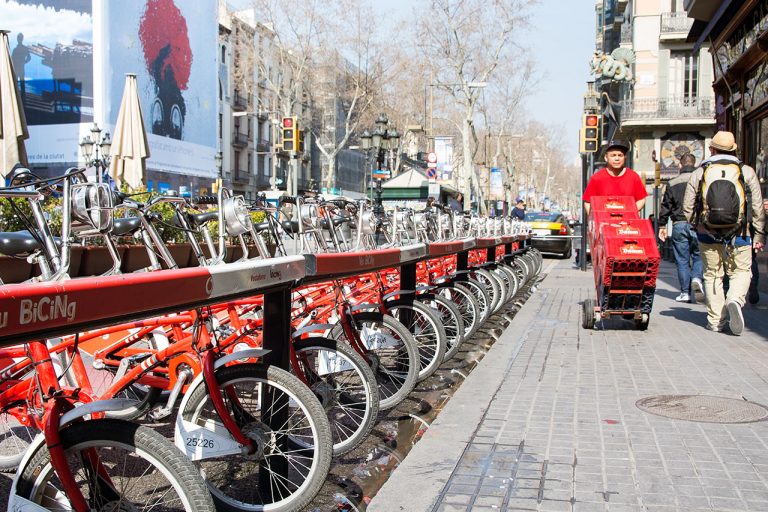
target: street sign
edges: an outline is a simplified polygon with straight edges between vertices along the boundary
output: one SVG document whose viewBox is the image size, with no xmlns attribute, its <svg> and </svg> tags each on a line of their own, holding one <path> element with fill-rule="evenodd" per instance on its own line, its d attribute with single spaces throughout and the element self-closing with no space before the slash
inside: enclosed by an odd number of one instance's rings
<svg viewBox="0 0 768 512">
<path fill-rule="evenodd" d="M 430 163 L 436 163 L 437 161 L 437 154 L 434 152 L 429 152 L 427 156 L 427 161 Z"/>
<path fill-rule="evenodd" d="M 428 168 L 434 168 L 436 169 L 438 164 L 434 162 L 428 162 L 427 165 Z"/>
<path fill-rule="evenodd" d="M 440 185 L 436 183 L 430 183 L 428 186 L 428 193 L 430 197 L 435 197 L 433 198 L 439 199 L 440 191 Z"/>
<path fill-rule="evenodd" d="M 430 179 L 436 179 L 437 175 L 437 169 L 435 168 L 428 168 L 426 172 L 427 177 Z"/>
<path fill-rule="evenodd" d="M 391 174 L 389 170 L 388 170 L 377 169 L 372 171 L 372 178 L 376 180 L 390 179 L 390 174 Z"/>
</svg>

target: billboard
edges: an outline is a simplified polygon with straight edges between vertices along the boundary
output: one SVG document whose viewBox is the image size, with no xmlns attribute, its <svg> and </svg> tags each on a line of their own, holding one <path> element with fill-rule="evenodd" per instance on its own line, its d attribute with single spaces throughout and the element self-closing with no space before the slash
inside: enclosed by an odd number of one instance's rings
<svg viewBox="0 0 768 512">
<path fill-rule="evenodd" d="M 438 180 L 443 181 L 448 181 L 452 179 L 453 163 L 454 158 L 453 145 L 453 137 L 438 136 L 434 138 L 434 151 L 437 157 Z"/>
<path fill-rule="evenodd" d="M 216 0 L 145 0 L 125 2 L 101 2 L 104 31 L 102 61 L 105 96 L 105 122 L 114 126 L 117 119 L 126 73 L 136 73 L 141 106 L 149 142 L 151 156 L 147 161 L 147 168 L 182 175 L 216 178 L 215 156 L 217 139 L 217 59 L 218 33 Z"/>
<path fill-rule="evenodd" d="M 55 162 L 77 162 L 79 134 L 85 132 L 94 119 L 93 20 L 90 0 L 60 1 L 0 0 L 3 28 L 8 28 L 12 60 L 29 130 L 30 137 L 25 143 L 31 165 Z"/>
<path fill-rule="evenodd" d="M 502 172 L 500 168 L 494 167 L 490 168 L 489 191 L 489 200 L 504 200 L 504 190 Z"/>
</svg>

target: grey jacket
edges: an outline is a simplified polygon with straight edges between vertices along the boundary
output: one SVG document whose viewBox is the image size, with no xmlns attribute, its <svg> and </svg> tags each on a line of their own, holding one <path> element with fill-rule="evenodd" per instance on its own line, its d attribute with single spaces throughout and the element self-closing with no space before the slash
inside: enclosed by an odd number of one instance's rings
<svg viewBox="0 0 768 512">
<path fill-rule="evenodd" d="M 748 212 L 751 212 L 751 219 L 749 223 L 754 231 L 754 242 L 765 243 L 765 213 L 760 185 L 755 170 L 747 165 L 742 165 L 742 172 L 745 184 L 751 196 L 751 204 L 748 208 Z M 683 202 L 683 213 L 688 222 L 692 222 L 694 218 L 694 211 L 698 189 L 704 173 L 703 164 L 724 160 L 739 163 L 740 161 L 734 156 L 722 154 L 718 154 L 702 161 L 702 165 L 693 172 L 687 185 Z M 707 230 L 702 226 L 697 226 L 697 232 L 707 234 Z"/>
</svg>

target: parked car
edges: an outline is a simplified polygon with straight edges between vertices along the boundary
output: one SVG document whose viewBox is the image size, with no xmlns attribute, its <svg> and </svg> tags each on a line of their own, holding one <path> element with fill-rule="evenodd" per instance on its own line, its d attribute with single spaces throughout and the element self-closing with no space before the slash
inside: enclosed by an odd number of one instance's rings
<svg viewBox="0 0 768 512">
<path fill-rule="evenodd" d="M 545 211 L 533 211 L 526 213 L 526 221 L 530 223 L 533 236 L 532 240 L 533 246 L 542 252 L 559 254 L 564 258 L 571 258 L 573 247 L 572 230 L 569 224 L 561 212 Z"/>
</svg>

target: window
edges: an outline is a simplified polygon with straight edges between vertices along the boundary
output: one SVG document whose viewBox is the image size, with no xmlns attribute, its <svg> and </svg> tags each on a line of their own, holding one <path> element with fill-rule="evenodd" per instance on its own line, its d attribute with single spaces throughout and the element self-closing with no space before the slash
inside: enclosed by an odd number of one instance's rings
<svg viewBox="0 0 768 512">
<path fill-rule="evenodd" d="M 240 171 L 240 151 L 235 151 L 234 154 L 234 168 L 236 176 L 239 175 Z"/>
<path fill-rule="evenodd" d="M 697 97 L 698 89 L 698 57 L 689 51 L 672 51 L 670 55 L 669 78 L 669 92 L 670 96 L 687 100 L 693 99 Z"/>
<path fill-rule="evenodd" d="M 226 46 L 222 45 L 221 48 L 221 64 L 225 64 L 226 62 Z"/>
<path fill-rule="evenodd" d="M 251 152 L 248 153 L 247 163 L 247 167 L 246 172 L 251 173 L 252 171 L 252 160 L 253 156 Z"/>
</svg>

